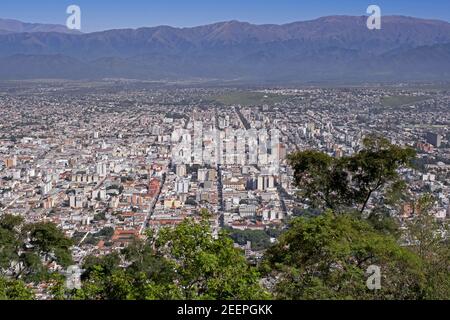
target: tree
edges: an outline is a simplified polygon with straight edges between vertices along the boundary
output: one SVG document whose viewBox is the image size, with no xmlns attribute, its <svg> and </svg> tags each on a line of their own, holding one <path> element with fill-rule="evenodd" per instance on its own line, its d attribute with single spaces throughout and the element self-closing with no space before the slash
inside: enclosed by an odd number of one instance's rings
<svg viewBox="0 0 450 320">
<path fill-rule="evenodd" d="M 410 166 L 415 156 L 414 150 L 400 147 L 390 144 L 388 140 L 375 136 L 369 136 L 364 139 L 364 148 L 359 152 L 351 156 L 339 158 L 334 158 L 324 153 L 316 151 L 305 151 L 292 154 L 288 159 L 295 172 L 295 182 L 301 190 L 301 195 L 310 202 L 313 208 L 318 208 L 323 210 L 330 209 L 334 212 L 347 212 L 352 208 L 364 214 L 375 193 L 379 193 L 390 200 L 394 199 L 393 195 L 405 186 L 399 176 L 398 171 L 401 167 Z M 373 210 L 369 215 L 373 215 L 377 212 Z"/>
<path fill-rule="evenodd" d="M 155 239 L 152 232 L 147 232 L 147 240 L 136 240 L 120 252 L 116 252 L 102 257 L 89 256 L 83 264 L 84 274 L 82 275 L 83 285 L 82 289 L 75 292 L 70 295 L 73 299 L 104 300 L 134 300 L 157 299 L 176 299 L 180 297 L 177 294 L 177 287 L 173 284 L 174 274 L 173 268 L 167 259 L 156 252 L 154 246 Z"/>
<path fill-rule="evenodd" d="M 0 300 L 33 300 L 33 293 L 26 287 L 25 283 L 19 280 L 5 279 L 7 278 L 0 277 Z"/>
<path fill-rule="evenodd" d="M 23 239 L 20 233 L 20 227 L 23 223 L 23 219 L 19 217 L 10 215 L 3 215 L 0 219 L 0 272 L 5 275 L 14 265 L 18 263 L 20 256 L 20 249 L 23 244 Z"/>
<path fill-rule="evenodd" d="M 26 224 L 21 217 L 10 215 L 3 215 L 0 219 L 0 272 L 4 275 L 8 274 L 14 278 L 32 281 L 39 281 L 49 277 L 49 273 L 46 264 L 51 262 L 55 262 L 62 266 L 67 266 L 72 263 L 72 259 L 70 249 L 72 243 L 57 226 L 51 223 L 46 223 Z"/>
<path fill-rule="evenodd" d="M 65 267 L 69 266 L 72 262 L 70 248 L 74 243 L 68 238 L 63 233 L 55 224 L 46 222 L 40 222 L 28 225 L 23 229 L 29 240 L 29 244 L 32 246 L 34 250 L 39 256 L 43 256 L 45 261 L 50 262 L 55 261 L 62 266 Z"/>
<path fill-rule="evenodd" d="M 157 252 L 155 247 L 157 238 L 153 232 L 150 229 L 147 233 L 147 238 L 145 241 L 137 240 L 132 243 L 121 251 L 125 260 L 128 261 L 129 265 L 127 269 L 129 273 L 138 276 L 143 273 L 146 278 L 158 284 L 170 283 L 175 276 L 175 272 L 173 264 L 168 259 Z"/>
<path fill-rule="evenodd" d="M 71 298 L 75 299 L 92 300 L 129 300 L 136 299 L 135 291 L 138 289 L 133 285 L 134 279 L 122 269 L 115 269 L 110 273 L 104 269 L 101 265 L 94 265 L 90 271 L 89 276 L 83 283 L 83 286 L 81 290 L 77 290 L 72 294 Z"/>
<path fill-rule="evenodd" d="M 324 153 L 317 151 L 308 150 L 308 151 L 299 152 L 292 154 L 288 157 L 289 164 L 293 167 L 295 174 L 295 184 L 301 188 L 300 195 L 310 202 L 313 208 L 319 208 L 323 210 L 328 209 L 326 208 L 335 210 L 344 205 L 346 206 L 351 204 L 348 187 L 348 174 L 343 167 L 343 160 L 334 158 Z"/>
<path fill-rule="evenodd" d="M 93 274 L 97 270 L 101 269 L 103 273 L 107 276 L 111 275 L 116 271 L 120 269 L 121 259 L 119 253 L 113 251 L 113 253 L 103 256 L 104 257 L 88 256 L 84 261 L 82 269 L 84 270 L 82 277 L 82 279 L 86 279 L 90 277 L 92 272 Z"/>
<path fill-rule="evenodd" d="M 429 299 L 448 299 L 450 296 L 450 244 L 446 238 L 450 232 L 450 228 L 448 222 L 444 221 L 440 221 L 435 218 L 432 208 L 435 202 L 432 196 L 428 195 L 424 195 L 417 202 L 415 206 L 417 210 L 416 214 L 410 220 L 406 222 L 406 227 L 404 230 L 403 238 L 410 249 L 422 258 L 424 265 L 424 271 L 426 275 L 426 286 L 424 289 L 424 298 Z"/>
<path fill-rule="evenodd" d="M 386 187 L 390 187 L 389 193 L 392 193 L 402 189 L 405 186 L 401 182 L 398 172 L 399 168 L 411 166 L 416 154 L 414 150 L 410 148 L 405 148 L 390 144 L 387 139 L 375 136 L 370 136 L 364 139 L 364 149 L 354 156 L 347 159 L 347 169 L 350 173 L 351 179 L 351 194 L 354 198 L 357 204 L 360 204 L 360 212 L 363 214 L 371 198 L 374 193 L 386 191 Z"/>
<path fill-rule="evenodd" d="M 229 228 L 226 231 L 234 242 L 240 245 L 246 245 L 249 240 L 252 246 L 252 250 L 262 250 L 266 249 L 271 246 L 270 237 L 266 231 L 258 230 L 237 230 Z"/>
<path fill-rule="evenodd" d="M 110 255 L 102 258 L 89 258 L 85 265 L 86 272 L 83 277 L 83 284 L 82 289 L 75 292 L 71 297 L 77 299 L 114 299 L 118 300 L 135 299 L 141 300 L 150 299 L 161 299 L 165 300 L 174 299 L 260 299 L 269 296 L 258 284 L 259 277 L 257 271 L 254 267 L 249 266 L 242 252 L 233 246 L 233 241 L 225 234 L 220 234 L 217 238 L 213 236 L 208 219 L 205 215 L 199 223 L 189 218 L 175 228 L 160 230 L 157 236 L 149 231 L 145 241 L 137 241 L 133 243 L 114 258 Z"/>
<path fill-rule="evenodd" d="M 216 239 L 212 234 L 209 221 L 205 216 L 199 223 L 190 219 L 186 220 L 174 229 L 165 229 L 161 231 L 157 244 L 158 249 L 164 254 L 169 256 L 174 265 L 176 277 L 175 282 L 180 286 L 183 299 L 234 299 L 243 300 L 264 298 L 266 295 L 258 284 L 258 273 L 253 267 L 249 266 L 242 252 L 233 246 L 233 242 L 225 233 L 220 233 Z"/>
<path fill-rule="evenodd" d="M 294 219 L 288 231 L 280 237 L 279 242 L 268 251 L 265 262 L 263 266 L 270 276 L 278 280 L 275 289 L 276 298 L 287 299 L 415 299 L 419 297 L 425 282 L 421 259 L 411 251 L 398 245 L 395 238 L 378 232 L 364 220 L 354 215 L 345 214 L 337 215 L 328 212 L 317 217 L 301 218 Z M 366 285 L 367 278 L 366 271 L 370 265 L 375 265 L 381 268 L 381 290 L 371 292 Z"/>
</svg>

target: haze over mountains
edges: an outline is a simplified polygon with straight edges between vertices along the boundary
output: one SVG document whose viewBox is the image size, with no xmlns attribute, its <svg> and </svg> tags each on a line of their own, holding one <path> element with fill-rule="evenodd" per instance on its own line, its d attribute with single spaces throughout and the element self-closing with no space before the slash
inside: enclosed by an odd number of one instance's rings
<svg viewBox="0 0 450 320">
<path fill-rule="evenodd" d="M 254 25 L 242 22 L 232 21 L 191 28 L 176 28 L 165 26 L 150 28 L 114 30 L 84 34 L 70 34 L 65 27 L 38 25 L 33 27 L 25 24 L 14 27 L 0 19 L 0 79 L 64 78 L 72 79 L 127 78 L 157 80 L 217 79 L 256 82 L 301 82 L 396 81 L 450 80 L 450 26 L 448 22 L 397 16 L 383 16 L 381 30 L 367 30 L 365 16 L 329 16 L 310 21 L 298 22 L 282 25 Z"/>
<path fill-rule="evenodd" d="M 41 32 L 53 32 L 73 34 L 79 34 L 80 32 L 72 30 L 69 30 L 66 26 L 55 24 L 26 23 L 17 20 L 9 19 L 0 19 L 0 34 L 15 33 L 22 33 L 26 32 L 30 33 Z"/>
</svg>

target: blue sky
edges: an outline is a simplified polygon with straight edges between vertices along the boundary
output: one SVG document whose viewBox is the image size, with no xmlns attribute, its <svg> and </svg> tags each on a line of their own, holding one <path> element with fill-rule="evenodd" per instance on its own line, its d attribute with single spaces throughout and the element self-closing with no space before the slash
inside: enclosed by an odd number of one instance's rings
<svg viewBox="0 0 450 320">
<path fill-rule="evenodd" d="M 67 6 L 73 4 L 80 5 L 82 12 L 82 31 L 87 32 L 117 28 L 134 28 L 146 26 L 167 25 L 182 27 L 201 25 L 220 21 L 233 20 L 245 21 L 258 24 L 269 23 L 286 23 L 296 21 L 313 19 L 321 16 L 338 14 L 355 15 L 364 15 L 369 4 L 376 4 L 380 6 L 384 15 L 392 14 L 439 19 L 450 21 L 450 0 L 355 0 L 219 0 L 50 0 L 0 0 L 0 17 L 16 19 L 28 22 L 35 22 L 65 24 L 67 16 L 66 11 Z"/>
</svg>

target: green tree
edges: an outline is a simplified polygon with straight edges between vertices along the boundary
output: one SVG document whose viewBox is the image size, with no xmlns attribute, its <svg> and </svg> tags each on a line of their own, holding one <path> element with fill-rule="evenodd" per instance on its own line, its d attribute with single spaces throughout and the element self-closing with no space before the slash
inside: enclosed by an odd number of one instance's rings
<svg viewBox="0 0 450 320">
<path fill-rule="evenodd" d="M 57 226 L 51 223 L 46 223 L 26 224 L 21 217 L 10 215 L 3 215 L 0 219 L 0 272 L 4 275 L 8 274 L 16 279 L 21 279 L 29 281 L 39 281 L 49 277 L 49 273 L 46 267 L 46 263 L 55 261 L 62 266 L 67 266 L 72 263 L 70 248 L 72 243 Z"/>
<path fill-rule="evenodd" d="M 289 164 L 293 167 L 295 174 L 295 184 L 301 188 L 300 194 L 304 199 L 309 201 L 313 208 L 319 208 L 323 210 L 330 209 L 336 210 L 342 206 L 347 206 L 351 204 L 350 192 L 348 182 L 348 174 L 343 167 L 343 160 L 332 157 L 324 153 L 317 151 L 309 150 L 291 154 L 288 158 Z"/>
<path fill-rule="evenodd" d="M 73 299 L 92 300 L 131 300 L 136 299 L 135 292 L 136 288 L 133 284 L 135 280 L 122 269 L 115 269 L 111 272 L 106 271 L 104 267 L 100 265 L 96 265 L 91 268 L 88 278 L 83 282 L 83 286 L 81 290 L 76 290 L 72 297 Z"/>
<path fill-rule="evenodd" d="M 82 289 L 77 291 L 71 297 L 75 299 L 107 299 L 118 300 L 137 299 L 141 300 L 150 299 L 176 300 L 185 299 L 258 299 L 267 297 L 267 293 L 258 285 L 259 275 L 254 267 L 249 266 L 242 252 L 234 247 L 233 242 L 226 234 L 219 234 L 216 238 L 212 233 L 207 215 L 199 222 L 188 219 L 176 227 L 161 230 L 157 236 L 149 231 L 146 241 L 136 241 L 115 256 L 110 255 L 102 258 L 89 258 L 84 265 L 85 272 Z"/>
<path fill-rule="evenodd" d="M 147 231 L 147 238 L 145 241 L 137 240 L 121 251 L 125 260 L 128 261 L 129 265 L 127 269 L 128 272 L 137 276 L 143 274 L 150 280 L 157 284 L 163 284 L 170 283 L 175 276 L 175 270 L 172 262 L 160 254 L 156 250 L 156 244 L 157 238 L 152 231 Z"/>
<path fill-rule="evenodd" d="M 364 139 L 364 148 L 354 155 L 340 158 L 334 158 L 324 153 L 316 151 L 305 151 L 292 154 L 288 159 L 295 172 L 295 182 L 301 190 L 301 195 L 311 203 L 312 207 L 324 210 L 330 209 L 336 212 L 347 212 L 352 208 L 364 214 L 374 194 L 378 193 L 391 202 L 402 192 L 405 186 L 398 173 L 398 168 L 410 166 L 415 156 L 414 149 L 404 148 L 390 144 L 388 140 L 375 136 L 369 136 Z M 369 216 L 377 212 L 372 210 Z"/>
<path fill-rule="evenodd" d="M 68 266 L 73 262 L 71 257 L 70 248 L 74 243 L 68 238 L 65 235 L 55 224 L 46 222 L 40 222 L 38 223 L 32 224 L 25 226 L 24 231 L 29 240 L 29 244 L 33 247 L 34 251 L 41 256 L 44 256 L 44 261 L 55 261 L 64 267 Z"/>
<path fill-rule="evenodd" d="M 175 282 L 180 286 L 183 299 L 241 299 L 245 300 L 262 298 L 266 296 L 258 283 L 259 276 L 256 270 L 248 264 L 242 252 L 233 246 L 233 242 L 225 233 L 220 233 L 217 238 L 212 235 L 209 221 L 205 216 L 199 223 L 190 219 L 186 220 L 174 229 L 165 229 L 161 231 L 157 243 L 158 248 L 162 254 L 169 256 L 174 265 L 176 277 Z"/>
<path fill-rule="evenodd" d="M 364 139 L 364 149 L 359 152 L 354 156 L 347 159 L 347 169 L 350 173 L 351 179 L 351 194 L 359 208 L 360 212 L 364 213 L 371 198 L 375 192 L 388 193 L 391 201 L 393 199 L 392 195 L 395 193 L 403 192 L 405 185 L 398 174 L 398 170 L 403 167 L 411 167 L 416 154 L 414 150 L 410 148 L 405 148 L 393 145 L 385 138 L 374 136 L 370 136 Z"/>
<path fill-rule="evenodd" d="M 85 260 L 83 264 L 83 268 L 84 272 L 82 276 L 84 278 L 89 278 L 94 271 L 101 269 L 103 273 L 107 276 L 111 275 L 116 271 L 120 269 L 121 257 L 119 253 L 115 252 L 101 257 L 93 256 L 88 256 Z"/>
<path fill-rule="evenodd" d="M 246 245 L 249 240 L 252 246 L 252 250 L 262 250 L 266 249 L 271 246 L 270 237 L 265 231 L 261 230 L 237 230 L 229 228 L 225 230 L 229 235 L 234 242 L 240 245 Z"/>
<path fill-rule="evenodd" d="M 0 272 L 4 275 L 12 269 L 15 265 L 19 263 L 20 254 L 20 250 L 23 244 L 23 239 L 20 233 L 20 227 L 23 223 L 23 219 L 19 217 L 11 215 L 3 215 L 0 219 Z"/>
<path fill-rule="evenodd" d="M 422 260 L 411 251 L 398 245 L 396 238 L 380 233 L 364 220 L 354 215 L 345 214 L 337 215 L 328 212 L 317 217 L 301 218 L 294 219 L 288 231 L 280 237 L 279 243 L 270 249 L 267 254 L 263 266 L 271 276 L 278 280 L 274 290 L 277 298 L 286 299 L 415 299 L 419 297 L 425 281 L 422 269 Z M 381 290 L 371 291 L 366 286 L 368 275 L 366 275 L 367 268 L 373 264 L 381 268 Z"/>
<path fill-rule="evenodd" d="M 0 300 L 32 300 L 34 297 L 32 291 L 26 287 L 25 283 L 19 280 L 8 279 L 0 276 Z"/>
<path fill-rule="evenodd" d="M 422 258 L 424 265 L 424 271 L 426 275 L 426 286 L 424 290 L 424 298 L 429 299 L 449 299 L 450 295 L 450 244 L 447 237 L 450 232 L 450 228 L 447 221 L 440 221 L 434 217 L 432 207 L 435 202 L 432 196 L 426 195 L 418 200 L 415 206 L 417 211 L 411 220 L 407 221 L 404 231 L 404 239 L 409 248 L 416 253 Z"/>
</svg>

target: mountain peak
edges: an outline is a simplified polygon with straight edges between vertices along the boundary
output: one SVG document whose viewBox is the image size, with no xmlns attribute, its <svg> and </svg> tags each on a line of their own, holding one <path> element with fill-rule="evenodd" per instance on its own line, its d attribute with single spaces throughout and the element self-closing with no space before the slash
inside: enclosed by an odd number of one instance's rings
<svg viewBox="0 0 450 320">
<path fill-rule="evenodd" d="M 55 24 L 30 23 L 20 22 L 22 21 L 11 19 L 0 19 L 0 30 L 4 33 L 28 33 L 47 32 L 51 32 L 71 34 L 80 34 L 80 32 L 75 30 L 71 30 L 66 27 L 67 26 Z"/>
</svg>

